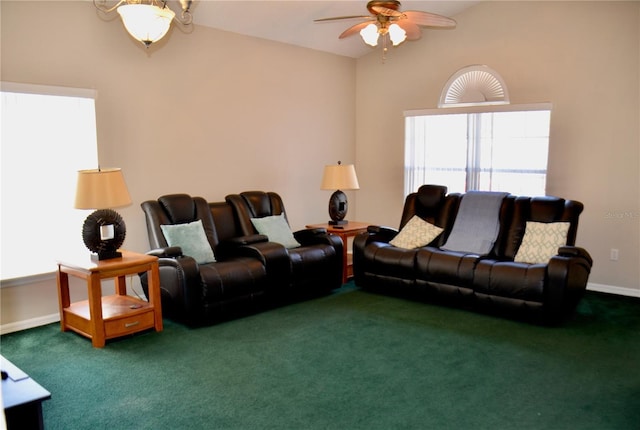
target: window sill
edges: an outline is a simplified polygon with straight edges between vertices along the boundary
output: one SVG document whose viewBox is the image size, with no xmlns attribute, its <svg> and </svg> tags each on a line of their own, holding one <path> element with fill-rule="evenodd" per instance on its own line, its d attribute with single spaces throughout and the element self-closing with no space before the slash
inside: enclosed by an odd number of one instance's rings
<svg viewBox="0 0 640 430">
<path fill-rule="evenodd" d="M 6 288 L 17 287 L 23 285 L 32 284 L 45 281 L 54 280 L 56 279 L 56 272 L 47 272 L 49 273 L 36 274 L 17 278 L 7 279 L 0 280 L 0 288 Z"/>
</svg>

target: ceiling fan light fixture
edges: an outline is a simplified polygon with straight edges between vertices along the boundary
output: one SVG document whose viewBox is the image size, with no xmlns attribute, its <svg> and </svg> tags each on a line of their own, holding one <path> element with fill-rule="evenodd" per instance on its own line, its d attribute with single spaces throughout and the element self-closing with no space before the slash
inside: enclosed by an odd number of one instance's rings
<svg viewBox="0 0 640 430">
<path fill-rule="evenodd" d="M 370 16 L 342 16 L 316 19 L 315 22 L 322 22 L 349 19 L 363 19 L 365 20 L 349 27 L 339 35 L 339 40 L 359 33 L 366 44 L 375 47 L 381 42 L 383 54 L 383 63 L 389 45 L 397 46 L 408 40 L 416 40 L 421 38 L 421 27 L 428 27 L 432 29 L 445 28 L 456 28 L 456 21 L 444 16 L 422 11 L 400 11 L 400 0 L 369 0 L 367 6 Z"/>
<path fill-rule="evenodd" d="M 360 35 L 365 43 L 373 47 L 377 46 L 378 43 L 379 33 L 377 25 L 371 23 L 364 28 L 360 31 Z"/>
<path fill-rule="evenodd" d="M 406 31 L 399 26 L 399 25 L 394 23 L 389 26 L 388 33 L 391 40 L 393 46 L 397 46 L 406 40 L 407 36 Z"/>
</svg>

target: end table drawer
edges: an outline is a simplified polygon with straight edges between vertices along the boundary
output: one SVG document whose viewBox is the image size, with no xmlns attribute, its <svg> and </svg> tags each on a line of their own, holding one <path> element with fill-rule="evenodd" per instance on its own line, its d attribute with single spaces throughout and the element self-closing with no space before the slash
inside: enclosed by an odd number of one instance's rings
<svg viewBox="0 0 640 430">
<path fill-rule="evenodd" d="M 114 319 L 105 321 L 105 332 L 106 338 L 116 337 L 136 332 L 154 327 L 154 313 L 152 309 L 150 311 L 133 315 L 127 317 Z"/>
</svg>

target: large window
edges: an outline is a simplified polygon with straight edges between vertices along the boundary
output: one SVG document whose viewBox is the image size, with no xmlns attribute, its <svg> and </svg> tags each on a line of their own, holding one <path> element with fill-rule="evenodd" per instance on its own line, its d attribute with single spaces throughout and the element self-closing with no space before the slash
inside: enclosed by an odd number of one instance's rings
<svg viewBox="0 0 640 430">
<path fill-rule="evenodd" d="M 410 111 L 405 113 L 405 195 L 415 191 L 424 183 L 446 185 L 450 192 L 463 192 L 471 190 L 504 191 L 524 195 L 545 195 L 551 105 L 545 104 L 523 106 L 505 106 L 485 108 L 457 109 L 444 109 L 421 111 Z"/>
<path fill-rule="evenodd" d="M 3 83 L 1 87 L 1 150 L 0 154 L 1 172 L 1 278 L 5 280 L 56 271 L 56 259 L 72 249 L 83 247 L 81 235 L 82 223 L 88 212 L 73 208 L 78 169 L 97 168 L 97 153 L 94 91 L 65 88 Z"/>
</svg>

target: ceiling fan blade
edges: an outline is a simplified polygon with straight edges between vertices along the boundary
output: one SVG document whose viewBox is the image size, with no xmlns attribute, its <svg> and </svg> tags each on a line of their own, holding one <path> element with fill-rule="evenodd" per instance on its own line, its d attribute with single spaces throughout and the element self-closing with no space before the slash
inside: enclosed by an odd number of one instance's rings
<svg viewBox="0 0 640 430">
<path fill-rule="evenodd" d="M 396 10 L 381 6 L 372 6 L 370 9 L 378 14 L 391 17 L 398 17 L 402 15 L 402 13 Z"/>
<path fill-rule="evenodd" d="M 354 19 L 371 19 L 371 16 L 367 15 L 359 15 L 357 16 L 347 16 L 333 17 L 327 18 L 315 19 L 314 22 L 318 22 L 333 21 L 337 20 Z"/>
<path fill-rule="evenodd" d="M 406 34 L 408 40 L 418 40 L 421 36 L 421 30 L 419 26 L 413 22 L 407 19 L 401 19 L 395 22 L 395 23 L 403 29 L 405 30 Z"/>
<path fill-rule="evenodd" d="M 357 33 L 368 25 L 371 24 L 372 19 L 355 25 L 351 27 L 346 30 L 341 34 L 340 33 L 339 39 L 342 39 L 353 35 Z"/>
<path fill-rule="evenodd" d="M 422 11 L 406 11 L 402 13 L 411 21 L 418 25 L 423 26 L 429 27 L 450 28 L 454 28 L 457 24 L 455 20 L 444 16 Z"/>
</svg>

